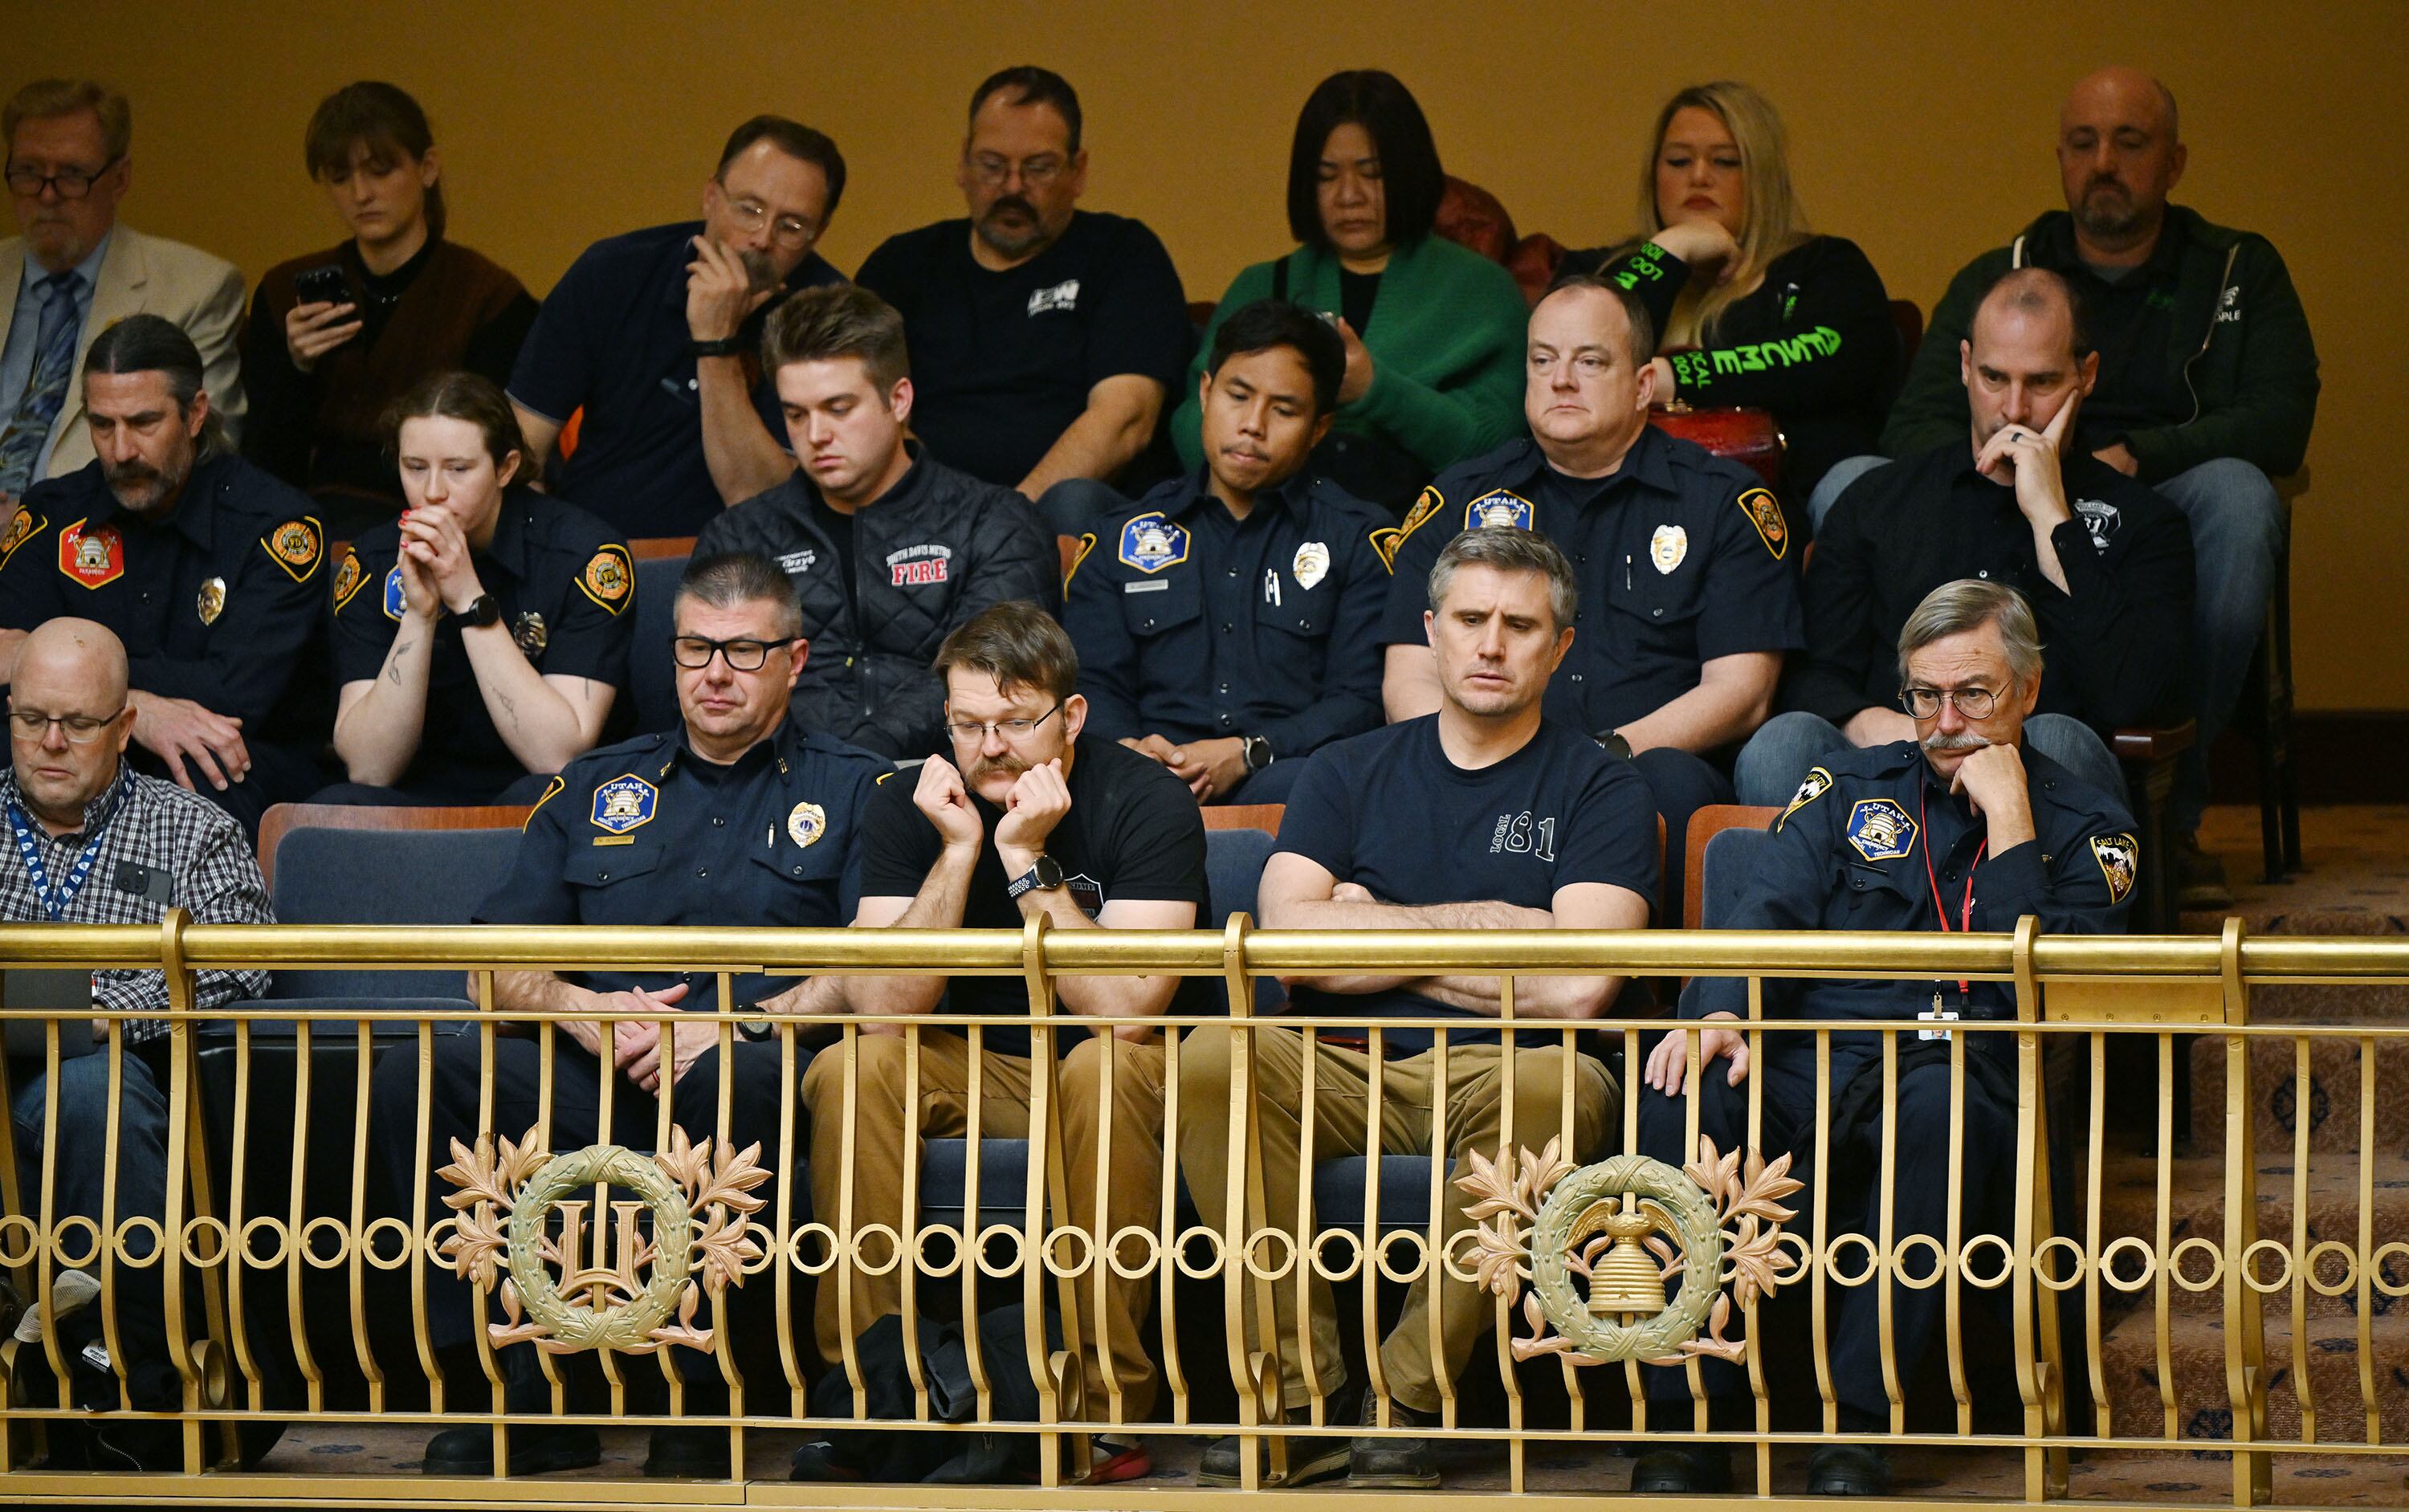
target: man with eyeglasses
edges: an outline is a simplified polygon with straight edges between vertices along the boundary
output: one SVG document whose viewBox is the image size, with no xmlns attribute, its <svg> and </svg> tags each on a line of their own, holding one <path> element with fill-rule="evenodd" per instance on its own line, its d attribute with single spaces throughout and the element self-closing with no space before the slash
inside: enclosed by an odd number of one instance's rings
<svg viewBox="0 0 2409 1512">
<path fill-rule="evenodd" d="M 1204 834 L 1197 804 L 1180 782 L 1153 760 L 1110 741 L 1081 741 L 1087 712 L 1075 649 L 1060 625 L 1035 603 L 1007 602 L 987 610 L 947 638 L 934 663 L 944 685 L 951 754 L 882 779 L 866 814 L 859 928 L 1019 929 L 1041 914 L 1056 933 L 1105 929 L 1190 929 L 1206 912 Z M 907 1048 L 897 1028 L 865 1026 L 854 1048 L 851 1087 L 844 1056 L 819 1057 L 803 1079 L 812 1121 L 813 1210 L 830 1226 L 901 1225 L 905 1175 L 903 1106 L 916 1097 L 922 1137 L 1030 1137 L 1032 1055 L 1027 985 L 1017 976 L 846 977 L 843 998 L 855 1014 L 995 1015 L 976 1055 L 961 1028 L 932 1025 L 918 1035 L 916 1085 L 906 1082 Z M 1139 1023 L 1118 1028 L 1108 1080 L 1104 1030 L 1056 1030 L 1060 1127 L 1069 1206 L 1050 1222 L 1088 1231 L 1102 1255 L 1104 1236 L 1160 1222 L 1164 1054 L 1160 1032 Z M 1159 1374 L 1140 1334 L 1157 1280 L 1112 1278 L 1099 1317 L 1092 1274 L 1076 1288 L 1087 1421 L 1145 1421 L 1155 1400 Z M 1064 975 L 1055 982 L 1064 1020 L 1211 1012 L 1204 978 Z M 841 1296 L 850 1289 L 850 1327 L 857 1334 L 902 1306 L 900 1265 L 874 1276 L 858 1266 L 822 1278 L 815 1315 L 820 1356 L 835 1364 L 845 1345 Z M 1020 1434 L 962 1440 L 960 1452 L 923 1479 L 973 1485 L 1034 1471 L 1033 1441 Z M 1106 1448 L 1092 1479 L 1118 1479 L 1144 1473 L 1149 1462 L 1133 1441 Z M 842 1474 L 823 1446 L 807 1446 L 795 1461 L 798 1479 Z M 1098 1109 L 1109 1091 L 1111 1171 L 1099 1168 L 1106 1122 Z M 974 1073 L 980 1084 L 980 1126 L 969 1126 L 967 1094 Z"/>
<path fill-rule="evenodd" d="M 118 224 L 117 209 L 131 186 L 130 109 L 124 95 L 93 80 L 50 79 L 29 83 L 0 108 L 0 136 L 7 143 L 6 180 L 22 235 L 0 242 L 0 525 L 33 482 L 75 471 L 94 457 L 82 408 L 82 353 L 92 335 L 137 312 L 159 313 L 184 330 L 203 354 L 212 408 L 234 435 L 246 410 L 236 347 L 243 303 L 242 276 L 233 265 L 201 251 Z"/>
<path fill-rule="evenodd" d="M 775 394 L 757 357 L 763 311 L 789 293 L 843 280 L 814 250 L 842 198 L 847 170 L 836 144 L 823 133 L 781 117 L 763 114 L 736 128 L 702 194 L 702 219 L 633 231 L 589 246 L 547 295 L 507 385 L 524 434 L 556 492 L 606 519 L 627 538 L 693 536 L 725 507 L 772 486 L 792 472 Z M 567 426 L 578 416 L 572 451 Z"/>
<path fill-rule="evenodd" d="M 694 558 L 680 582 L 673 610 L 680 727 L 589 753 L 568 765 L 529 816 L 512 863 L 474 914 L 478 924 L 835 928 L 853 915 L 858 886 L 863 807 L 887 764 L 788 719 L 787 698 L 807 654 L 785 575 L 761 556 L 731 554 Z M 733 1150 L 755 1145 L 775 1179 L 789 1179 L 795 1153 L 779 1145 L 782 1047 L 758 1025 L 728 1041 L 729 1098 L 722 1110 L 722 1031 L 715 1024 L 674 1024 L 682 1010 L 837 1011 L 833 979 L 788 983 L 741 972 L 724 1006 L 712 961 L 681 972 L 503 971 L 494 984 L 502 1011 L 608 1010 L 627 1015 L 613 1023 L 563 1021 L 553 1031 L 550 1111 L 551 1148 L 570 1150 L 604 1139 L 638 1149 L 654 1148 L 660 1100 L 691 1140 L 715 1139 L 724 1111 Z M 372 1086 L 371 1145 L 382 1156 L 391 1211 L 407 1213 L 417 1182 L 429 1181 L 428 1211 L 440 1211 L 436 1171 L 486 1130 L 516 1141 L 542 1116 L 543 1047 L 529 1028 L 497 1038 L 491 1070 L 492 1121 L 479 1123 L 482 1052 L 476 1034 L 440 1036 L 428 1082 L 430 1138 L 421 1145 L 416 1057 L 384 1057 Z M 510 1473 L 521 1476 L 594 1463 L 600 1450 L 591 1428 L 544 1425 L 512 1431 Z M 720 1429 L 661 1428 L 654 1433 L 646 1476 L 728 1476 L 727 1434 Z M 451 1365 L 480 1375 L 469 1332 L 473 1312 L 464 1281 L 431 1267 L 430 1339 Z M 428 1474 L 491 1474 L 492 1434 L 480 1426 L 437 1434 L 425 1456 Z M 502 1351 L 512 1411 L 544 1412 L 552 1398 L 530 1345 Z M 679 1349 L 688 1413 L 726 1410 L 720 1366 L 710 1356 Z M 740 1353 L 772 1337 L 767 1288 L 746 1287 L 729 1296 Z M 611 1128 L 598 1122 L 604 1063 L 614 1076 Z"/>
<path fill-rule="evenodd" d="M 58 617 L 32 633 L 19 650 L 8 700 L 11 768 L 0 781 L 0 806 L 14 840 L 0 846 L 0 918 L 20 923 L 156 925 L 170 906 L 204 924 L 274 922 L 264 882 L 239 828 L 213 805 L 171 783 L 132 772 L 123 758 L 135 727 L 126 649 L 110 628 L 90 620 Z M 55 1226 L 71 1216 L 97 1220 L 106 1209 L 110 1057 L 89 1052 L 104 1023 L 79 1017 L 60 1022 L 56 1099 L 43 1060 L 11 1066 L 19 1216 Z M 56 1330 L 79 1408 L 174 1409 L 181 1400 L 180 1382 L 169 1362 L 156 1246 L 137 1233 L 127 1256 L 149 1263 L 115 1266 L 116 1338 L 104 1338 L 94 1266 L 54 1269 L 50 1299 L 19 1323 L 17 1337 L 33 1345 L 45 1324 Z M 122 1044 L 114 1204 L 116 1220 L 165 1217 L 168 1136 L 169 1024 L 155 1015 L 114 1019 Z M 173 1423 L 54 1424 L 50 1469 L 169 1469 L 180 1465 L 180 1436 Z M 157 1015 L 170 1005 L 161 972 L 109 969 L 91 973 L 92 1004 L 113 1013 Z M 205 1012 L 266 991 L 265 972 L 205 970 L 197 974 L 194 1006 Z M 40 1202 L 46 1145 L 55 1181 L 47 1216 Z M 121 1403 L 117 1368 L 125 1371 L 131 1390 Z M 72 1229 L 63 1238 L 76 1251 L 86 1247 Z"/>
<path fill-rule="evenodd" d="M 2027 738 L 2044 680 L 2040 629 L 2024 598 L 2006 584 L 1969 578 L 1940 585 L 1911 612 L 1894 641 L 1893 680 L 1911 723 L 1901 739 L 1824 756 L 1792 795 L 1724 928 L 1787 934 L 1822 929 L 2008 933 L 2032 914 L 2044 934 L 2122 933 L 2143 857 L 2123 801 L 2047 756 Z M 2014 1039 L 2003 1033 L 1965 1033 L 1961 1088 L 1950 1022 L 2015 1018 L 2015 987 L 2011 982 L 1765 979 L 1764 1019 L 1856 1020 L 1897 1025 L 1887 1113 L 1882 1031 L 1835 1030 L 1828 1039 L 1828 1134 L 1819 1154 L 1834 1234 L 1886 1235 L 1904 1260 L 1886 1303 L 1877 1285 L 1832 1286 L 1829 1366 L 1840 1433 L 1861 1440 L 1818 1448 L 1807 1469 L 1810 1494 L 1870 1496 L 1889 1490 L 1889 1464 L 1875 1440 L 1896 1422 L 1888 1377 L 1910 1402 L 1944 1303 L 1929 1258 L 1955 1219 L 1965 1239 L 2011 1232 L 2016 1164 Z M 1763 1156 L 1810 1152 L 1816 1144 L 1820 1051 L 1812 1033 L 1767 1031 L 1753 1050 L 1736 1026 L 1699 1032 L 1698 1130 L 1726 1153 L 1750 1144 L 1749 1079 L 1760 1078 Z M 1671 1033 L 1657 1043 L 1639 1077 L 1639 1151 L 1679 1167 L 1697 1156 L 1686 1144 L 1687 1037 Z M 1676 1443 L 1643 1455 L 1635 1468 L 1634 1490 L 1711 1496 L 1731 1490 L 1728 1451 Z M 1713 1430 L 1754 1422 L 1739 1367 L 1711 1359 L 1698 1362 Z M 1721 1022 L 1749 1017 L 1749 984 L 1742 978 L 1697 978 L 1681 998 L 1681 1017 Z M 1647 1392 L 1670 1428 L 1692 1422 L 1690 1380 L 1681 1368 L 1644 1368 Z M 1893 1151 L 1888 1227 L 1879 1208 L 1886 1132 Z M 1967 1289 L 1969 1304 L 2005 1307 L 2004 1293 Z"/>
<path fill-rule="evenodd" d="M 784 410 L 784 428 L 801 463 L 782 483 L 718 515 L 700 535 L 697 551 L 752 550 L 775 560 L 791 581 L 815 653 L 795 687 L 792 716 L 812 727 L 891 757 L 918 757 L 942 746 L 944 693 L 929 666 L 943 639 L 988 606 L 1015 598 L 1055 604 L 1060 583 L 1058 553 L 1028 502 L 1013 491 L 951 468 L 909 437 L 917 396 L 901 316 L 869 290 L 852 285 L 809 290 L 786 301 L 766 324 L 762 355 Z"/>
<path fill-rule="evenodd" d="M 1825 753 L 1907 739 L 1914 713 L 1898 706 L 1891 647 L 1913 607 L 1940 584 L 1965 578 L 2013 587 L 2032 608 L 2052 657 L 2026 738 L 2098 787 L 2122 796 L 2125 782 L 2107 743 L 2119 727 L 2185 714 L 2192 633 L 2194 551 L 2187 524 L 2173 503 L 2099 459 L 2066 445 L 2099 369 L 2078 296 L 2062 274 L 2030 267 L 2003 273 L 1983 295 L 1959 360 L 1972 416 L 1970 435 L 1865 474 L 1846 489 L 1823 522 L 1803 586 L 1808 649 L 1782 690 L 1787 712 L 1766 723 L 1738 756 L 1734 782 L 1742 803 L 1781 804 Z"/>
<path fill-rule="evenodd" d="M 1123 500 L 1114 482 L 1151 483 L 1149 459 L 1165 397 L 1184 377 L 1191 338 L 1180 280 L 1158 237 L 1137 220 L 1075 209 L 1088 173 L 1079 101 L 1069 82 L 1050 70 L 1023 65 L 995 73 L 974 90 L 957 175 L 970 214 L 888 238 L 862 266 L 858 280 L 902 312 L 920 381 L 914 428 L 937 457 L 977 477 L 1017 490 L 1032 499 L 1058 534 L 1075 534 Z"/>
</svg>

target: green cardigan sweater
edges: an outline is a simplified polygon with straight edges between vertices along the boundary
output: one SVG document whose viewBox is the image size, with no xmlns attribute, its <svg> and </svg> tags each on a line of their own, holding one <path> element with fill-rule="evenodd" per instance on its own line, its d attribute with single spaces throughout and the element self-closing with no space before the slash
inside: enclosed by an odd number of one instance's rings
<svg viewBox="0 0 2409 1512">
<path fill-rule="evenodd" d="M 1373 384 L 1363 397 L 1339 409 L 1334 424 L 1343 429 L 1390 439 L 1435 472 L 1493 449 L 1522 432 L 1522 373 L 1528 310 L 1519 287 L 1505 267 L 1435 234 L 1392 252 L 1363 341 L 1376 366 Z M 1272 295 L 1274 262 L 1250 266 L 1238 275 L 1214 311 L 1172 422 L 1172 436 L 1184 465 L 1191 469 L 1203 464 L 1198 385 L 1219 325 L 1234 310 Z M 1335 255 L 1302 247 L 1288 256 L 1290 299 L 1334 315 L 1340 310 L 1339 265 Z"/>
</svg>

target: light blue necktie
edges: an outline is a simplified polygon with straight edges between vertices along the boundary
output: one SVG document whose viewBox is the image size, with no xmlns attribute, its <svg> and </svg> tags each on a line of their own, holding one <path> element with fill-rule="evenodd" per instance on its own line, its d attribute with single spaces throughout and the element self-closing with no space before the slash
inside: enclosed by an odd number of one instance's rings
<svg viewBox="0 0 2409 1512">
<path fill-rule="evenodd" d="M 0 493 L 18 497 L 35 480 L 34 471 L 55 420 L 62 410 L 73 367 L 80 321 L 76 303 L 83 280 L 72 269 L 47 277 L 40 284 L 44 301 L 37 327 L 36 358 L 26 387 L 5 432 L 0 432 Z"/>
</svg>

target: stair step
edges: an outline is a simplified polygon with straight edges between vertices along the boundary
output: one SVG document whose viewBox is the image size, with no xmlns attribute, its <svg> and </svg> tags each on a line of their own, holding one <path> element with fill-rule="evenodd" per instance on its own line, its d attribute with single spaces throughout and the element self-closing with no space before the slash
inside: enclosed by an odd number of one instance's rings
<svg viewBox="0 0 2409 1512">
<path fill-rule="evenodd" d="M 2360 1087 L 2359 1041 L 2320 1036 L 2309 1042 L 2311 1082 L 2307 1104 L 2312 1153 L 2355 1153 L 2359 1146 Z M 2293 1041 L 2268 1038 L 2250 1043 L 2252 1145 L 2261 1153 L 2291 1154 L 2300 1102 Z M 2226 1039 L 2203 1035 L 2191 1044 L 2192 1149 L 2200 1154 L 2221 1154 L 2226 1147 Z M 2376 1041 L 2376 1148 L 2409 1149 L 2409 1040 Z"/>
<path fill-rule="evenodd" d="M 2379 984 L 2288 984 L 2252 986 L 2249 996 L 2250 1012 L 2254 1021 L 2399 1022 L 2409 1019 L 2409 985 Z"/>
<path fill-rule="evenodd" d="M 2157 1160 L 2147 1155 L 2113 1154 L 2101 1174 L 2101 1246 L 2128 1234 L 2153 1242 L 2157 1231 Z M 2220 1157 L 2176 1158 L 2170 1173 L 2170 1244 L 2197 1235 L 2223 1245 L 2224 1164 Z M 2309 1245 L 2335 1240 L 2357 1248 L 2359 1215 L 2359 1166 L 2356 1158 L 2313 1154 L 2308 1169 Z M 2289 1153 L 2258 1158 L 2257 1224 L 2245 1244 L 2265 1237 L 2289 1246 L 2298 1192 Z M 2409 1240 L 2409 1156 L 2381 1155 L 2373 1170 L 2373 1248 Z M 2224 1305 L 2219 1290 L 2193 1292 L 2170 1285 L 2168 1304 L 2176 1311 L 2215 1313 Z M 2350 1317 L 2358 1309 L 2355 1291 L 2336 1298 L 2305 1291 L 2311 1316 Z M 2103 1290 L 2103 1304 L 2115 1314 L 2155 1304 L 2155 1288 L 2130 1293 Z M 2382 1275 L 2391 1285 L 2409 1283 L 2409 1257 L 2387 1256 Z M 2371 1291 L 2371 1313 L 2409 1312 L 2409 1301 Z M 2290 1310 L 2289 1290 L 2266 1297 L 2263 1306 L 2271 1315 Z M 2078 1206 L 2061 1220 L 2061 1228 L 2079 1239 L 2084 1218 Z M 2187 1258 L 2186 1274 L 2204 1274 L 2204 1258 Z M 2280 1269 L 2272 1258 L 2260 1260 L 2259 1274 L 2272 1276 Z M 2330 1260 L 2320 1270 L 2329 1279 L 2341 1274 Z M 2129 1260 L 2119 1271 L 2134 1274 Z"/>
<path fill-rule="evenodd" d="M 2176 1313 L 2168 1318 L 2169 1345 L 2178 1437 L 2209 1441 L 2232 1438 L 2234 1422 L 2227 1386 L 2224 1318 L 2217 1314 Z M 2113 1437 L 2157 1436 L 2166 1429 L 2153 1315 L 2145 1311 L 2127 1316 L 2104 1338 L 2100 1357 Z M 2316 1443 L 2367 1442 L 2367 1417 L 2360 1386 L 2358 1321 L 2344 1318 L 2312 1317 L 2308 1322 L 2307 1376 L 2316 1411 Z M 2409 1308 L 2370 1319 L 2375 1404 L 2384 1442 L 2409 1443 Z M 2270 1315 L 2265 1325 L 2269 1438 L 2301 1441 L 2302 1420 L 2289 1320 Z"/>
</svg>

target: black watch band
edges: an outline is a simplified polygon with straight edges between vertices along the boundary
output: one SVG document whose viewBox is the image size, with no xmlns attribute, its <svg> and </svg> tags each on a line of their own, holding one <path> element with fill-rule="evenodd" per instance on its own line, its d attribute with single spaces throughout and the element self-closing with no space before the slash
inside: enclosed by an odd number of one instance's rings
<svg viewBox="0 0 2409 1512">
<path fill-rule="evenodd" d="M 1609 730 L 1594 737 L 1596 743 L 1610 756 L 1628 760 L 1634 754 L 1627 740 L 1619 731 Z"/>
<path fill-rule="evenodd" d="M 466 608 L 455 612 L 454 617 L 471 626 L 483 627 L 498 623 L 502 615 L 502 610 L 497 599 L 491 594 L 482 594 Z"/>
<path fill-rule="evenodd" d="M 714 340 L 689 339 L 689 354 L 698 358 L 734 356 L 743 355 L 748 349 L 748 343 L 739 336 Z"/>
</svg>

